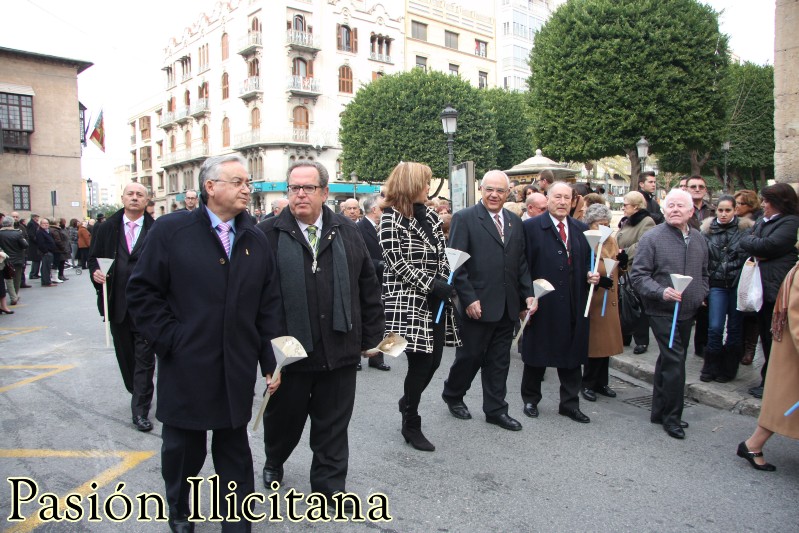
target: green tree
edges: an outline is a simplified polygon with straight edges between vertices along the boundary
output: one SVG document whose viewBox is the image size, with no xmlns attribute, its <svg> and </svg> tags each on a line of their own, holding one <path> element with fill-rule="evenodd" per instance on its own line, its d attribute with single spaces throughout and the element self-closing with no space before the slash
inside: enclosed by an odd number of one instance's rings
<svg viewBox="0 0 799 533">
<path fill-rule="evenodd" d="M 625 153 L 632 162 L 632 179 L 637 179 L 640 167 L 635 148 L 636 141 L 644 134 L 653 153 L 686 152 L 698 164 L 713 147 L 719 146 L 725 117 L 725 101 L 720 85 L 727 68 L 727 37 L 718 31 L 718 14 L 710 7 L 693 0 L 570 0 L 557 10 L 536 36 L 530 62 L 532 73 L 528 83 L 535 144 L 551 157 L 569 160 L 589 160 Z"/>
<path fill-rule="evenodd" d="M 508 169 L 533 155 L 530 112 L 525 93 L 507 91 L 498 87 L 482 92 L 488 105 L 494 113 L 496 120 L 496 131 L 498 151 L 496 166 L 500 169 Z"/>
<path fill-rule="evenodd" d="M 458 77 L 437 72 L 427 73 L 420 69 L 413 69 L 408 72 L 384 76 L 360 88 L 353 99 L 347 106 L 341 118 L 340 140 L 343 148 L 342 159 L 344 176 L 354 171 L 364 181 L 384 181 L 399 161 L 415 161 L 429 165 L 435 177 L 444 178 L 448 175 L 448 152 L 440 118 L 441 112 L 448 103 L 458 110 L 458 124 L 454 145 L 454 162 L 473 160 L 478 175 L 496 166 L 497 146 L 494 115 L 480 91 Z"/>
</svg>

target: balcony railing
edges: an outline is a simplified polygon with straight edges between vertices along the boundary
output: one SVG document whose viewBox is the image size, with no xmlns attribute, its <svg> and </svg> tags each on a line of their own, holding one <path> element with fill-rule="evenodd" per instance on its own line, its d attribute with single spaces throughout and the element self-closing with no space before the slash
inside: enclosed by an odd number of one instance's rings
<svg viewBox="0 0 799 533">
<path fill-rule="evenodd" d="M 316 78 L 295 76 L 289 76 L 287 80 L 287 89 L 291 92 L 299 94 L 317 94 L 321 93 L 321 84 L 320 80 Z"/>
<path fill-rule="evenodd" d="M 190 119 L 190 108 L 187 106 L 177 110 L 174 114 L 174 118 L 176 122 L 180 123 L 184 123 Z"/>
<path fill-rule="evenodd" d="M 369 57 L 371 61 L 372 60 L 386 63 L 393 64 L 394 62 L 391 56 L 387 54 L 379 54 L 371 52 Z"/>
<path fill-rule="evenodd" d="M 237 134 L 234 139 L 234 146 L 238 149 L 265 144 L 305 144 L 315 146 L 338 146 L 338 137 L 337 132 L 312 130 L 301 128 L 280 128 L 276 129 L 263 130 L 259 129 L 254 130 L 250 130 Z"/>
<path fill-rule="evenodd" d="M 241 85 L 239 92 L 239 97 L 245 100 L 250 99 L 263 92 L 260 86 L 260 77 L 254 76 L 246 79 Z"/>
<path fill-rule="evenodd" d="M 192 74 L 191 71 L 184 72 L 181 78 L 181 82 L 185 82 L 191 79 L 192 78 Z"/>
<path fill-rule="evenodd" d="M 262 36 L 261 32 L 254 32 L 250 31 L 247 36 L 241 39 L 240 41 L 238 54 L 243 55 L 247 55 L 262 47 Z"/>
<path fill-rule="evenodd" d="M 158 126 L 161 128 L 170 128 L 175 121 L 175 112 L 168 111 L 163 113 L 161 120 Z"/>
<path fill-rule="evenodd" d="M 130 140 L 131 140 L 131 144 L 134 145 L 136 144 L 136 135 L 134 134 L 132 134 Z"/>
<path fill-rule="evenodd" d="M 198 142 L 197 143 L 193 143 L 191 147 L 173 152 L 167 152 L 162 159 L 162 167 L 165 167 L 188 161 L 203 159 L 209 155 L 209 147 L 208 143 Z"/>
<path fill-rule="evenodd" d="M 191 108 L 191 112 L 190 113 L 193 117 L 197 118 L 205 114 L 210 112 L 210 108 L 209 103 L 207 98 L 202 98 L 197 100 Z"/>
<path fill-rule="evenodd" d="M 302 50 L 318 51 L 322 49 L 319 41 L 314 34 L 306 32 L 294 30 L 287 30 L 287 43 L 290 47 Z"/>
<path fill-rule="evenodd" d="M 206 71 L 210 70 L 210 63 L 202 63 L 204 64 L 200 64 L 198 70 L 198 74 L 202 73 Z"/>
</svg>

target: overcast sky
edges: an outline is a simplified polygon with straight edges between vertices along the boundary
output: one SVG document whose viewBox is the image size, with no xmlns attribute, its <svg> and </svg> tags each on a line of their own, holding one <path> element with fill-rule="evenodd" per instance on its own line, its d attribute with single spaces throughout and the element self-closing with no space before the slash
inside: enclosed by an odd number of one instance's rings
<svg viewBox="0 0 799 533">
<path fill-rule="evenodd" d="M 13 4 L 13 17 L 5 17 L 0 37 L 0 46 L 89 61 L 95 64 L 79 76 L 79 99 L 89 108 L 92 124 L 100 108 L 104 108 L 107 153 L 103 154 L 92 142 L 83 151 L 83 177 L 102 181 L 117 166 L 130 163 L 128 116 L 143 103 L 163 97 L 164 76 L 160 69 L 164 59 L 163 50 L 169 38 L 181 34 L 183 29 L 196 21 L 201 11 L 210 11 L 216 0 L 138 0 L 134 2 L 121 2 L 106 0 L 15 0 Z M 704 0 L 721 13 L 721 30 L 729 35 L 731 50 L 743 60 L 761 64 L 773 64 L 774 32 L 774 0 Z M 462 5 L 479 8 L 488 4 L 487 0 L 462 0 Z M 403 0 L 385 0 L 387 4 Z"/>
</svg>

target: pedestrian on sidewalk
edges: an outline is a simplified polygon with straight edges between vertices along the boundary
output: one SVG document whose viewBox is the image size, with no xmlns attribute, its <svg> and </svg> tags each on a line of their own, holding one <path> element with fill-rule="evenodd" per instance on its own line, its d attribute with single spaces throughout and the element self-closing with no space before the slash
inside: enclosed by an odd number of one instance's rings
<svg viewBox="0 0 799 533">
<path fill-rule="evenodd" d="M 751 220 L 734 216 L 734 198 L 728 194 L 719 198 L 714 217 L 705 219 L 701 226 L 701 232 L 707 242 L 709 257 L 708 266 L 710 291 L 707 302 L 708 312 L 708 342 L 705 349 L 704 362 L 699 379 L 704 382 L 714 381 L 725 383 L 735 378 L 743 351 L 742 336 L 742 313 L 737 310 L 737 290 L 740 274 L 748 255 L 740 246 L 741 238 L 754 226 Z M 726 342 L 724 337 L 726 322 Z"/>
<path fill-rule="evenodd" d="M 754 359 L 759 338 L 759 327 L 756 313 L 743 313 L 742 325 L 743 345 L 743 353 L 741 361 L 741 365 L 751 365 Z M 752 190 L 743 189 L 735 192 L 734 196 L 735 200 L 735 215 L 740 218 L 749 220 L 754 224 L 761 215 L 762 217 L 762 211 L 757 193 Z"/>
<path fill-rule="evenodd" d="M 27 253 L 28 258 L 31 262 L 31 269 L 28 276 L 28 279 L 40 279 L 40 268 L 42 259 L 39 247 L 35 244 L 38 238 L 40 215 L 33 213 L 27 225 L 27 233 L 30 245 Z"/>
<path fill-rule="evenodd" d="M 5 217 L 0 224 L 0 248 L 9 256 L 7 260 L 14 270 L 14 275 L 12 279 L 5 279 L 6 288 L 10 298 L 10 305 L 16 305 L 19 300 L 19 292 L 22 284 L 21 281 L 25 266 L 25 254 L 29 244 L 21 231 L 13 227 L 13 220 L 9 217 Z"/>
<path fill-rule="evenodd" d="M 799 202 L 794 188 L 786 183 L 778 183 L 761 190 L 761 202 L 763 209 L 763 215 L 756 223 L 751 233 L 741 239 L 741 247 L 746 253 L 759 259 L 759 267 L 763 290 L 763 301 L 761 309 L 757 312 L 761 342 L 765 360 L 761 370 L 761 384 L 750 389 L 748 393 L 757 398 L 762 398 L 771 350 L 771 322 L 779 287 L 788 272 L 797 261 L 797 232 L 799 225 Z"/>
<path fill-rule="evenodd" d="M 685 437 L 684 429 L 689 425 L 682 420 L 685 383 L 685 360 L 693 323 L 697 312 L 708 294 L 708 256 L 707 245 L 700 232 L 688 225 L 694 209 L 690 193 L 675 188 L 664 198 L 666 223 L 657 226 L 642 237 L 637 248 L 631 276 L 633 284 L 646 310 L 652 331 L 660 350 L 655 369 L 651 417 L 650 421 L 661 425 L 670 437 L 681 439 Z M 672 287 L 671 274 L 680 274 L 692 277 L 692 281 L 681 294 Z M 676 302 L 680 303 L 673 344 L 669 346 L 674 311 Z"/>
<path fill-rule="evenodd" d="M 50 287 L 62 282 L 51 277 L 54 258 L 56 251 L 56 245 L 51 233 L 49 220 L 45 218 L 40 218 L 36 228 L 36 245 L 39 261 L 33 262 L 36 266 L 36 270 L 40 272 L 41 282 L 41 286 Z"/>
</svg>

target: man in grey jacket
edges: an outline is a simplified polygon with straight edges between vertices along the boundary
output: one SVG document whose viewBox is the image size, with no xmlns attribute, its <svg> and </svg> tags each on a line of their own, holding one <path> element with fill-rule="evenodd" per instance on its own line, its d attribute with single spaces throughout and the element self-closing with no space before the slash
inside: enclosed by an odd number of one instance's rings
<svg viewBox="0 0 799 533">
<path fill-rule="evenodd" d="M 706 243 L 700 232 L 688 225 L 694 209 L 691 195 L 675 188 L 665 198 L 665 223 L 657 226 L 644 234 L 639 242 L 631 277 L 636 291 L 641 297 L 649 319 L 651 328 L 660 350 L 655 370 L 651 418 L 651 422 L 662 424 L 668 436 L 683 440 L 688 423 L 682 421 L 685 381 L 685 359 L 693 321 L 696 314 L 709 292 L 708 251 Z M 690 276 L 694 279 L 682 293 L 677 292 L 671 282 L 671 273 Z M 669 348 L 669 342 L 674 311 L 677 301 L 680 305 L 673 345 Z"/>
</svg>

